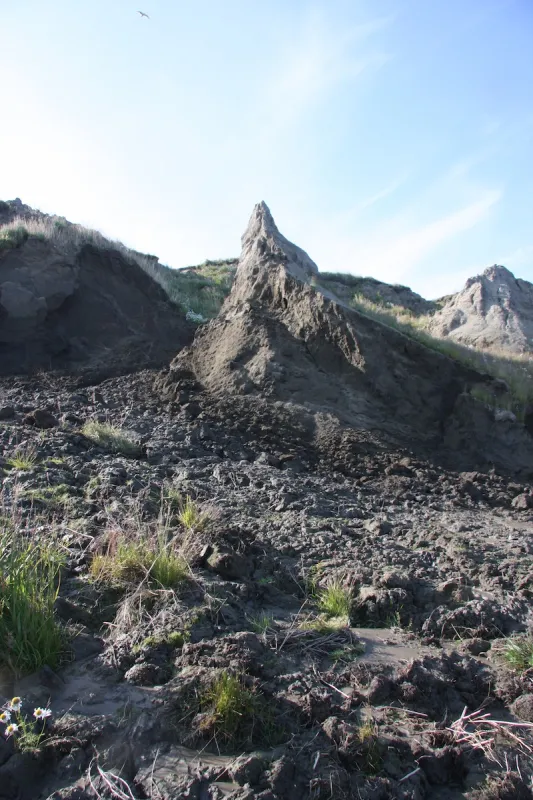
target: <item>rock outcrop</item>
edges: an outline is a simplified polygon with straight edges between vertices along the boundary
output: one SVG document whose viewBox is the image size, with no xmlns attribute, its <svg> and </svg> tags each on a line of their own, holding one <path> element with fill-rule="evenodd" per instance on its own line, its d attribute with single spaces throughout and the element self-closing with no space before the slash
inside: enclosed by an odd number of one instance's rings
<svg viewBox="0 0 533 800">
<path fill-rule="evenodd" d="M 225 408 L 232 425 L 247 426 L 255 437 L 266 427 L 288 441 L 296 435 L 317 451 L 354 448 L 361 436 L 433 452 L 453 447 L 456 463 L 494 463 L 513 469 L 533 469 L 533 441 L 523 427 L 508 420 L 497 424 L 493 413 L 468 394 L 473 385 L 491 383 L 491 378 L 471 370 L 409 338 L 325 296 L 309 285 L 317 267 L 310 258 L 280 235 L 264 202 L 256 206 L 242 241 L 243 250 L 233 287 L 217 318 L 198 332 L 193 345 L 180 353 L 157 385 L 166 398 L 180 402 L 190 398 L 190 387 L 196 385 Z"/>
<path fill-rule="evenodd" d="M 470 278 L 462 291 L 445 299 L 443 306 L 433 317 L 430 328 L 431 332 L 438 336 L 451 338 L 461 343 L 479 348 L 494 348 L 515 353 L 533 352 L 533 284 L 521 279 L 516 279 L 512 273 L 503 266 L 494 265 L 484 271 L 482 275 Z"/>
<path fill-rule="evenodd" d="M 193 326 L 186 322 L 181 312 L 171 303 L 162 288 L 136 263 L 118 251 L 85 244 L 74 252 L 65 252 L 48 240 L 30 235 L 26 241 L 15 247 L 0 249 L 0 372 L 4 374 L 44 368 L 102 368 L 121 371 L 135 366 L 160 365 L 171 357 L 178 349 L 192 340 Z"/>
</svg>

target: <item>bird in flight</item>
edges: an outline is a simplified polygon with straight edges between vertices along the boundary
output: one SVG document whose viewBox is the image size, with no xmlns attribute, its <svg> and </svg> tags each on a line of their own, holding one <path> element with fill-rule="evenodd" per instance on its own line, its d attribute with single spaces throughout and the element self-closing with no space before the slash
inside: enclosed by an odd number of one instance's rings
<svg viewBox="0 0 533 800">
<path fill-rule="evenodd" d="M 142 17 L 146 17 L 144 18 L 150 19 L 149 15 L 139 10 L 138 12 L 141 16 Z"/>
</svg>

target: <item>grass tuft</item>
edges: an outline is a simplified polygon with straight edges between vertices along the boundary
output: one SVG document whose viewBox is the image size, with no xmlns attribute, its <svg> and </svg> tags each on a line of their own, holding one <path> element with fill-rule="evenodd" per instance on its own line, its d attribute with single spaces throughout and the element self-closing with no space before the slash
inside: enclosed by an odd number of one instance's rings
<svg viewBox="0 0 533 800">
<path fill-rule="evenodd" d="M 109 545 L 106 552 L 95 555 L 90 566 L 90 574 L 96 580 L 103 583 L 125 586 L 147 579 L 160 587 L 169 589 L 177 587 L 188 578 L 189 573 L 187 564 L 173 541 L 168 542 L 163 536 L 155 537 L 151 540 L 129 539 L 122 536 Z"/>
<path fill-rule="evenodd" d="M 189 495 L 180 504 L 180 510 L 178 516 L 180 522 L 187 531 L 194 530 L 199 531 L 205 527 L 209 519 L 209 514 L 202 512 L 197 502 L 193 500 Z"/>
<path fill-rule="evenodd" d="M 329 582 L 324 589 L 319 590 L 317 601 L 319 611 L 329 619 L 342 618 L 350 618 L 353 603 L 351 590 L 344 585 L 342 581 L 336 579 Z"/>
<path fill-rule="evenodd" d="M 5 226 L 0 229 L 0 251 L 2 250 L 15 249 L 23 244 L 28 238 L 29 234 L 26 227 L 21 224 L 13 226 Z"/>
<path fill-rule="evenodd" d="M 35 449 L 29 446 L 17 449 L 12 456 L 7 458 L 6 462 L 9 467 L 20 470 L 30 470 L 37 464 L 37 454 Z"/>
<path fill-rule="evenodd" d="M 25 539 L 7 523 L 0 532 L 0 661 L 6 664 L 17 674 L 32 673 L 44 665 L 56 668 L 63 646 L 63 635 L 54 615 L 54 605 L 58 594 L 61 570 L 64 560 L 59 550 L 52 544 L 45 544 Z"/>
<path fill-rule="evenodd" d="M 507 639 L 503 653 L 505 659 L 510 666 L 517 671 L 524 672 L 533 667 L 533 638 L 524 636 Z"/>
<path fill-rule="evenodd" d="M 324 614 L 322 614 L 317 617 L 305 620 L 299 625 L 300 630 L 311 630 L 323 635 L 327 635 L 346 628 L 350 626 L 350 620 L 348 616 L 343 616 L 329 617 Z"/>
<path fill-rule="evenodd" d="M 265 634 L 273 625 L 273 616 L 270 614 L 265 612 L 254 615 L 250 615 L 247 619 L 248 622 L 252 631 L 258 634 Z"/>
<path fill-rule="evenodd" d="M 201 727 L 202 732 L 213 737 L 217 743 L 227 748 L 246 747 L 254 743 L 259 743 L 269 746 L 279 743 L 285 734 L 283 726 L 276 721 L 274 712 L 264 695 L 246 687 L 242 678 L 223 671 L 200 698 L 200 707 L 205 715 Z"/>
<path fill-rule="evenodd" d="M 140 451 L 139 445 L 133 440 L 128 432 L 120 428 L 107 423 L 103 423 L 95 421 L 89 421 L 83 426 L 82 431 L 83 435 L 99 446 L 113 453 L 119 453 L 128 456 L 138 455 Z"/>
</svg>

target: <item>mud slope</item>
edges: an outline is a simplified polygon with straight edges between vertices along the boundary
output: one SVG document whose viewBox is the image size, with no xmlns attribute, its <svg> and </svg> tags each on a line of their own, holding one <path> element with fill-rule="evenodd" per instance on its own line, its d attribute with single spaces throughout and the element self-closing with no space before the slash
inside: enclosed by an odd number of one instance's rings
<svg viewBox="0 0 533 800">
<path fill-rule="evenodd" d="M 441 337 L 449 337 L 464 344 L 480 348 L 496 348 L 514 353 L 532 352 L 533 348 L 533 286 L 530 282 L 517 278 L 503 266 L 495 265 L 485 270 L 482 274 L 469 279 L 462 291 L 446 299 L 440 311 L 434 315 L 431 325 L 432 332 Z"/>
<path fill-rule="evenodd" d="M 533 469 L 533 441 L 522 425 L 505 420 L 496 422 L 494 414 L 468 394 L 475 384 L 492 382 L 490 377 L 468 370 L 454 361 L 316 291 L 309 281 L 318 273 L 315 263 L 299 248 L 287 241 L 279 232 L 265 203 L 256 207 L 242 241 L 242 252 L 233 288 L 217 319 L 198 333 L 192 346 L 180 353 L 172 363 L 170 371 L 159 380 L 158 387 L 166 399 L 185 403 L 199 388 L 228 415 L 232 425 L 248 427 L 253 436 L 270 433 L 286 444 L 296 438 L 318 452 L 343 448 L 355 436 L 408 447 L 423 452 L 452 452 L 455 464 L 494 466 L 515 470 Z"/>
<path fill-rule="evenodd" d="M 192 329 L 158 284 L 136 264 L 117 251 L 103 249 L 87 244 L 74 253 L 63 252 L 49 241 L 30 236 L 25 242 L 11 249 L 0 249 L 0 374 L 7 374 L 43 368 L 103 368 L 116 372 L 148 364 L 159 365 L 192 339 Z"/>
</svg>

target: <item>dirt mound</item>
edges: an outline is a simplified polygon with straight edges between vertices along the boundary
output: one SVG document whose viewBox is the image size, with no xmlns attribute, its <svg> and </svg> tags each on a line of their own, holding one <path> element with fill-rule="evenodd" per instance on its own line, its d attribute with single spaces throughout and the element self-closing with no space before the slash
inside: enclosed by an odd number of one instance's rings
<svg viewBox="0 0 533 800">
<path fill-rule="evenodd" d="M 382 441 L 432 452 L 453 450 L 466 467 L 469 463 L 496 464 L 512 470 L 533 468 L 533 441 L 522 426 L 507 419 L 496 423 L 494 413 L 468 394 L 474 386 L 491 383 L 492 379 L 467 368 L 388 327 L 324 295 L 313 287 L 317 267 L 301 249 L 291 244 L 278 232 L 268 208 L 263 202 L 255 208 L 243 240 L 243 249 L 232 290 L 217 319 L 198 332 L 193 345 L 180 353 L 158 385 L 165 398 L 182 402 L 190 397 L 191 386 L 202 389 L 221 404 L 235 425 L 245 425 L 253 418 L 255 431 L 266 428 L 290 442 L 298 431 L 313 447 L 335 449 L 351 430 L 379 436 Z"/>
<path fill-rule="evenodd" d="M 6 374 L 30 371 L 38 368 L 51 369 L 101 368 L 118 371 L 149 364 L 162 364 L 181 347 L 191 341 L 194 329 L 170 301 L 161 287 L 137 264 L 118 251 L 85 244 L 73 252 L 64 250 L 43 237 L 29 236 L 0 248 L 0 373 Z"/>
<path fill-rule="evenodd" d="M 430 328 L 433 333 L 441 337 L 450 337 L 462 343 L 480 348 L 499 348 L 515 353 L 531 352 L 533 348 L 533 284 L 521 279 L 516 279 L 510 271 L 502 266 L 494 265 L 484 271 L 482 275 L 470 278 L 462 291 L 446 299 L 440 311 L 434 315 Z"/>
</svg>

